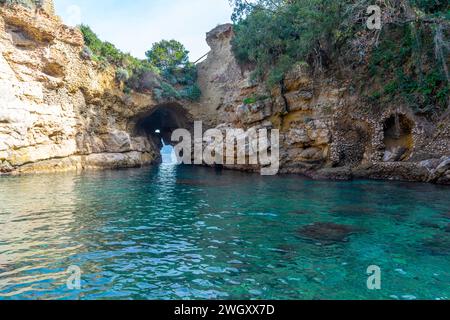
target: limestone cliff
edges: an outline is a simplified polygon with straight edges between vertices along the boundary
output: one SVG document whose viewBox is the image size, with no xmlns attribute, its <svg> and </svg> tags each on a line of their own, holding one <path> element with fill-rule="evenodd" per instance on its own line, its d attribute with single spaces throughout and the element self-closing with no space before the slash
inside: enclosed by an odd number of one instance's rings
<svg viewBox="0 0 450 320">
<path fill-rule="evenodd" d="M 208 117 L 219 128 L 275 128 L 281 131 L 282 173 L 300 173 L 316 178 L 348 179 L 356 177 L 450 183 L 450 116 L 448 112 L 439 119 L 432 121 L 415 114 L 407 107 L 396 105 L 383 106 L 383 108 L 369 108 L 348 82 L 336 79 L 333 75 L 314 76 L 308 66 L 300 64 L 291 71 L 281 85 L 269 92 L 265 85 L 252 83 L 250 76 L 251 69 L 238 65 L 232 53 L 231 40 L 233 36 L 232 25 L 222 25 L 207 34 L 207 40 L 212 50 L 205 61 L 199 65 L 199 83 L 203 93 L 200 110 L 207 110 Z M 251 166 L 238 169 L 254 170 Z"/>
<path fill-rule="evenodd" d="M 0 173 L 16 173 L 82 169 L 87 168 L 108 168 L 144 165 L 153 162 L 158 156 L 152 143 L 146 136 L 133 136 L 133 120 L 137 114 L 149 112 L 156 104 L 149 95 L 134 94 L 130 96 L 125 96 L 115 80 L 114 70 L 99 71 L 94 62 L 81 59 L 80 54 L 84 45 L 81 33 L 77 30 L 65 26 L 54 16 L 20 7 L 0 8 Z"/>
</svg>

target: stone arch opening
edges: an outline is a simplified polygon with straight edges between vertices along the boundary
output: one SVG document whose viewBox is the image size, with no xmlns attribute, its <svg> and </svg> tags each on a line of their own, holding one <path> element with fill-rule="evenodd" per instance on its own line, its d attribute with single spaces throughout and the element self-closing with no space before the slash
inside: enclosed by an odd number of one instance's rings
<svg viewBox="0 0 450 320">
<path fill-rule="evenodd" d="M 175 144 L 171 141 L 171 137 L 174 130 L 179 129 L 186 129 L 192 132 L 193 124 L 193 120 L 187 110 L 177 103 L 170 103 L 157 106 L 149 111 L 138 115 L 135 120 L 135 135 L 147 137 L 154 146 L 160 151 L 165 145 L 169 145 L 173 146 Z"/>
<path fill-rule="evenodd" d="M 412 152 L 414 144 L 413 134 L 414 122 L 406 116 L 402 114 L 394 114 L 385 120 L 384 125 L 384 143 L 385 151 L 383 160 L 386 162 L 399 162 L 407 160 L 410 156 Z"/>
</svg>

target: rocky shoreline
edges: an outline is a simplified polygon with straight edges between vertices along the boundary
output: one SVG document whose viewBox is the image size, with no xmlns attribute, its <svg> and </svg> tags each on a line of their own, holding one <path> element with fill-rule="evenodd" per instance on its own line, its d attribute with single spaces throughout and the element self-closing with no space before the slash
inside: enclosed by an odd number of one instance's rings
<svg viewBox="0 0 450 320">
<path fill-rule="evenodd" d="M 263 85 L 253 83 L 250 78 L 251 71 L 238 64 L 231 49 L 232 25 L 221 25 L 207 34 L 207 41 L 211 49 L 206 60 L 198 65 L 198 84 L 203 94 L 199 102 L 176 100 L 159 101 L 150 93 L 124 93 L 120 83 L 115 80 L 114 67 L 100 68 L 96 62 L 84 59 L 81 54 L 84 46 L 83 38 L 79 30 L 67 27 L 55 16 L 18 7 L 0 7 L 0 175 L 97 169 L 112 169 L 144 166 L 160 162 L 160 140 L 149 128 L 156 126 L 174 128 L 189 126 L 193 121 L 203 121 L 205 128 L 279 129 L 281 137 L 280 154 L 280 174 L 300 174 L 316 179 L 348 180 L 361 178 L 426 182 L 450 185 L 450 114 L 431 120 L 411 112 L 406 105 L 387 105 L 379 110 L 368 109 L 363 99 L 345 82 L 332 75 L 315 78 L 306 64 L 299 64 L 288 75 L 281 86 L 270 91 Z M 248 166 L 232 166 L 227 169 L 252 171 L 256 169 Z"/>
</svg>

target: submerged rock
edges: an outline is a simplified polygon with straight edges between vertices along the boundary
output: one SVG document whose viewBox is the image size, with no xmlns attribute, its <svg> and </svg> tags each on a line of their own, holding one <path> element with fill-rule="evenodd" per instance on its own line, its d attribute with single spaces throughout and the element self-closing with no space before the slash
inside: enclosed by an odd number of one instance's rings
<svg viewBox="0 0 450 320">
<path fill-rule="evenodd" d="M 314 224 L 306 226 L 300 229 L 297 233 L 303 238 L 304 238 L 325 243 L 326 244 L 331 244 L 341 242 L 347 242 L 349 237 L 354 234 L 360 232 L 361 230 L 352 226 L 336 224 L 334 223 L 314 223 Z"/>
<path fill-rule="evenodd" d="M 446 255 L 450 255 L 450 237 L 446 236 L 443 234 L 437 234 L 432 238 L 425 240 L 423 244 L 424 249 L 429 252 L 433 255 L 439 255 L 437 256 Z"/>
<path fill-rule="evenodd" d="M 290 211 L 289 214 L 294 215 L 306 215 L 310 214 L 310 212 L 305 210 L 292 210 L 294 211 Z"/>
<path fill-rule="evenodd" d="M 426 228 L 439 229 L 442 227 L 439 224 L 431 222 L 425 221 L 421 222 L 420 221 L 419 225 Z"/>
<path fill-rule="evenodd" d="M 450 212 L 449 212 L 445 214 L 442 214 L 442 217 L 449 219 L 450 219 Z"/>
</svg>

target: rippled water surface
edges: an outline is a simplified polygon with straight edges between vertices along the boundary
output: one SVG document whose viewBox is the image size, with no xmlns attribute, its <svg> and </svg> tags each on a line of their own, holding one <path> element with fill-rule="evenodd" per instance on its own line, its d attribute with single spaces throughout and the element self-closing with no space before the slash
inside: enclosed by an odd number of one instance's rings
<svg viewBox="0 0 450 320">
<path fill-rule="evenodd" d="M 163 166 L 152 168 L 111 172 L 86 173 L 82 175 L 62 174 L 0 178 L 0 299 L 347 299 L 450 299 L 450 188 L 441 186 L 387 182 L 360 181 L 348 182 L 311 181 L 294 176 L 264 177 L 233 172 L 217 172 L 206 168 Z M 366 270 L 372 264 L 382 269 L 382 290 L 368 291 Z M 69 290 L 66 284 L 69 274 L 65 271 L 72 265 L 82 268 L 81 290 Z"/>
</svg>

